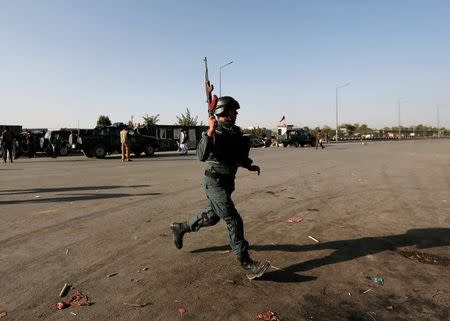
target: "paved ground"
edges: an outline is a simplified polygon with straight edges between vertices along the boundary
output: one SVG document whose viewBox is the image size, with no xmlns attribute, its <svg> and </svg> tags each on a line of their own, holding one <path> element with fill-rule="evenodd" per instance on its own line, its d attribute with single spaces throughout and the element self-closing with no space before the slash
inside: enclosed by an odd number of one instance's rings
<svg viewBox="0 0 450 321">
<path fill-rule="evenodd" d="M 244 276 L 228 248 L 224 223 L 186 236 L 184 250 L 175 250 L 168 226 L 172 221 L 185 219 L 205 206 L 205 197 L 200 186 L 203 166 L 193 154 L 185 157 L 167 154 L 123 164 L 119 159 L 92 160 L 81 157 L 20 159 L 14 164 L 0 164 L 0 309 L 8 312 L 7 320 L 180 320 L 179 307 L 187 309 L 182 320 L 256 320 L 256 313 L 269 309 L 278 313 L 282 320 L 448 320 L 450 281 L 450 140 L 436 141 L 400 142 L 334 145 L 322 150 L 307 148 L 254 149 L 251 156 L 263 169 L 261 176 L 240 169 L 234 200 L 244 219 L 247 238 L 252 246 L 252 257 L 259 259 L 269 259 L 274 267 L 263 279 L 250 282 Z M 60 300 L 58 295 L 64 283 L 73 284 L 96 303 L 88 307 L 73 307 L 56 312 L 52 305 Z M 305 219 L 297 225 L 286 222 L 290 216 L 300 216 Z M 373 284 L 367 278 L 384 277 L 384 286 Z M 123 303 L 146 305 L 134 307 Z M 107 278 L 113 271 L 119 274 Z M 317 243 L 307 236 L 321 240 Z"/>
</svg>

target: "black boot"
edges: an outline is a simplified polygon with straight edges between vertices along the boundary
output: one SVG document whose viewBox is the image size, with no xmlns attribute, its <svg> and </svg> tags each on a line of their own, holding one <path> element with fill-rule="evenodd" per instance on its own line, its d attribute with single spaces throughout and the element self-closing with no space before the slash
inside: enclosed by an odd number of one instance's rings
<svg viewBox="0 0 450 321">
<path fill-rule="evenodd" d="M 183 246 L 183 238 L 184 234 L 189 232 L 191 231 L 189 225 L 186 223 L 171 223 L 170 227 L 173 233 L 175 246 L 180 250 Z"/>
<path fill-rule="evenodd" d="M 270 266 L 270 264 L 268 261 L 262 262 L 254 261 L 250 258 L 248 254 L 246 254 L 239 257 L 238 258 L 240 262 L 241 266 L 246 272 L 247 278 L 251 280 L 262 276 Z"/>
</svg>

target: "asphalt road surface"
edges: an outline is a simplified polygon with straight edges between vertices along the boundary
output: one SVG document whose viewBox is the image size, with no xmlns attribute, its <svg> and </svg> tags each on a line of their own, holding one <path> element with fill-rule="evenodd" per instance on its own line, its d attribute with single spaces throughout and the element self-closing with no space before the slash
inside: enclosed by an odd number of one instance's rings
<svg viewBox="0 0 450 321">
<path fill-rule="evenodd" d="M 262 279 L 248 281 L 228 247 L 224 222 L 185 236 L 185 247 L 180 251 L 174 247 L 169 226 L 172 221 L 181 221 L 200 211 L 206 203 L 201 183 L 204 164 L 198 161 L 192 151 L 189 155 L 163 154 L 123 163 L 116 157 L 99 160 L 81 157 L 20 159 L 14 164 L 0 164 L 0 311 L 7 311 L 6 320 L 256 320 L 257 313 L 268 310 L 275 311 L 283 321 L 314 320 L 448 320 L 450 284 L 450 140 L 431 141 L 418 141 L 331 145 L 323 150 L 311 148 L 280 148 L 252 149 L 251 156 L 262 169 L 261 176 L 239 169 L 234 200 L 244 220 L 246 237 L 252 246 L 251 254 L 256 260 L 269 259 L 273 267 Z M 56 310 L 53 305 L 62 300 L 58 294 L 66 282 L 89 297 L 93 305 Z M 289 223 L 288 219 L 295 215 L 304 219 L 299 223 Z M 373 283 L 371 277 L 383 277 L 384 285 Z M 180 307 L 186 311 L 180 316 Z"/>
</svg>

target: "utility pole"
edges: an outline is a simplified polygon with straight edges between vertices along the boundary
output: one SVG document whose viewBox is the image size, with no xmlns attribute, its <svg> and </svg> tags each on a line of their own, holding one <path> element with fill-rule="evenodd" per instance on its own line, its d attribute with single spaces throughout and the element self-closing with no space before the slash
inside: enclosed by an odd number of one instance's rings
<svg viewBox="0 0 450 321">
<path fill-rule="evenodd" d="M 335 141 L 338 142 L 338 89 L 345 87 L 349 85 L 350 85 L 350 83 L 346 83 L 346 84 L 339 86 L 336 87 L 336 134 Z"/>
<path fill-rule="evenodd" d="M 437 110 L 437 136 L 439 139 L 440 135 L 440 126 L 439 111 L 439 105 L 436 106 Z"/>
</svg>

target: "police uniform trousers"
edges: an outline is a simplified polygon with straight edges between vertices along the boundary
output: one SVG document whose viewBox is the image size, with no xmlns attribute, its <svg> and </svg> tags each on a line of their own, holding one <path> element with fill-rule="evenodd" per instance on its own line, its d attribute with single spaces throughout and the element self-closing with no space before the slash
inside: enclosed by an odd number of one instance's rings
<svg viewBox="0 0 450 321">
<path fill-rule="evenodd" d="M 218 223 L 220 219 L 224 220 L 227 226 L 229 244 L 236 255 L 239 257 L 247 254 L 249 245 L 244 236 L 244 230 L 242 218 L 236 209 L 231 197 L 231 195 L 234 190 L 234 177 L 219 178 L 204 176 L 203 187 L 206 193 L 208 205 L 204 211 L 189 218 L 188 222 L 187 222 L 192 232 L 198 231 L 202 227 L 212 226 Z"/>
</svg>

